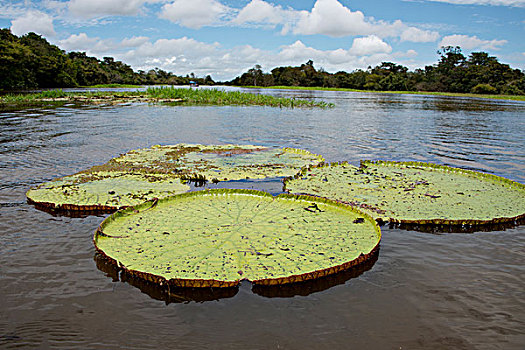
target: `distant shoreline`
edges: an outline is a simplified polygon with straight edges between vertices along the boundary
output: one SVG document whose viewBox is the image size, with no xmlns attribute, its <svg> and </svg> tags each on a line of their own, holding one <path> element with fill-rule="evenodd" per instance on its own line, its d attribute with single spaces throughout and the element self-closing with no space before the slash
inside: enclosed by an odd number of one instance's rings
<svg viewBox="0 0 525 350">
<path fill-rule="evenodd" d="M 485 94 L 462 93 L 442 92 L 407 91 L 386 91 L 364 90 L 345 88 L 317 87 L 286 86 L 270 86 L 266 87 L 260 86 L 242 86 L 232 85 L 236 87 L 252 89 L 270 89 L 289 90 L 334 91 L 341 91 L 365 93 L 378 94 L 399 94 L 422 95 L 438 96 L 459 97 L 479 98 L 488 99 L 508 100 L 517 101 L 525 101 L 525 95 L 507 95 Z"/>
</svg>

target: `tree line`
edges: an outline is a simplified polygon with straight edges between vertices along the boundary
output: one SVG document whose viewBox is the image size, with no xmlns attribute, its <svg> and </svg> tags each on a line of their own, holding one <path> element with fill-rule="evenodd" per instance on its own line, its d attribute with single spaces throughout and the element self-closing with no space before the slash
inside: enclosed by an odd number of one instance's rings
<svg viewBox="0 0 525 350">
<path fill-rule="evenodd" d="M 263 73 L 261 65 L 256 65 L 240 76 L 224 84 L 243 86 L 290 86 L 344 88 L 364 90 L 403 91 L 423 91 L 525 95 L 525 72 L 501 63 L 494 57 L 485 52 L 473 52 L 467 58 L 461 51 L 460 47 L 446 46 L 438 50 L 439 60 L 436 64 L 412 71 L 401 65 L 390 62 L 383 62 L 375 67 L 364 70 L 358 69 L 351 72 L 340 71 L 335 73 L 329 73 L 322 69 L 316 69 L 312 60 L 296 67 L 276 67 L 269 73 Z M 122 84 L 145 85 L 165 84 L 174 85 L 186 85 L 193 81 L 199 84 L 208 85 L 216 84 L 209 74 L 204 78 L 195 77 L 193 73 L 185 76 L 178 76 L 170 72 L 157 68 L 146 71 L 135 71 L 128 65 L 111 57 L 105 57 L 101 60 L 94 57 L 87 56 L 85 52 L 66 52 L 35 33 L 29 33 L 19 37 L 11 33 L 10 29 L 0 29 L 0 90 L 88 86 L 102 84 Z"/>
<path fill-rule="evenodd" d="M 94 57 L 87 56 L 85 52 L 66 52 L 58 47 L 49 43 L 46 39 L 34 33 L 29 33 L 19 37 L 11 33 L 10 29 L 0 29 L 0 90 L 88 86 L 100 84 L 122 84 L 145 85 L 163 84 L 176 85 L 186 85 L 193 81 L 199 84 L 213 85 L 214 81 L 209 75 L 204 78 L 195 77 L 192 73 L 184 77 L 175 75 L 158 68 L 147 71 L 140 70 L 136 72 L 128 65 L 111 57 L 104 57 L 102 61 Z"/>
<path fill-rule="evenodd" d="M 351 72 L 340 71 L 332 74 L 327 72 L 322 69 L 316 70 L 311 60 L 297 67 L 279 67 L 272 69 L 270 73 L 263 73 L 261 65 L 256 65 L 240 76 L 232 80 L 228 84 L 240 86 L 293 86 L 339 88 L 382 91 L 419 91 L 519 95 L 525 95 L 525 76 L 524 72 L 501 63 L 494 57 L 485 52 L 473 52 L 467 57 L 462 53 L 460 47 L 443 47 L 438 51 L 439 61 L 434 65 L 412 71 L 401 65 L 390 62 L 383 62 L 375 67 L 370 67 L 366 70 L 357 69 Z"/>
</svg>

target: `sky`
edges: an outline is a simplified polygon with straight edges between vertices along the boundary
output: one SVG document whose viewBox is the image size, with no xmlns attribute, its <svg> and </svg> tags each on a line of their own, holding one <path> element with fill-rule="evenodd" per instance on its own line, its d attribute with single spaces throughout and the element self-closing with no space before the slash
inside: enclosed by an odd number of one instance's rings
<svg viewBox="0 0 525 350">
<path fill-rule="evenodd" d="M 271 0 L 72 0 L 10 1 L 0 0 L 0 26 L 19 36 L 33 31 L 66 51 L 81 51 L 101 59 L 108 55 L 129 64 L 135 70 L 148 70 L 157 67 L 183 76 L 193 73 L 200 78 L 210 74 L 215 81 L 230 80 L 258 64 L 266 73 L 279 66 L 297 66 L 312 59 L 315 67 L 332 73 L 373 67 L 385 61 L 404 65 L 412 70 L 437 63 L 439 56 L 436 51 L 443 46 L 460 46 L 465 56 L 472 52 L 485 51 L 514 68 L 525 69 L 525 0 L 295 0 L 291 1 Z"/>
</svg>

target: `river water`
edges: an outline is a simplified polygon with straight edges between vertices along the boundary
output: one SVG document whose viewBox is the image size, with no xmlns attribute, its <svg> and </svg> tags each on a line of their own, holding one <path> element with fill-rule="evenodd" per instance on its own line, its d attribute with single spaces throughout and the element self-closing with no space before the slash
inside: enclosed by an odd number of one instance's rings
<svg viewBox="0 0 525 350">
<path fill-rule="evenodd" d="M 176 107 L 142 104 L 119 106 L 73 106 L 34 108 L 0 112 L 0 348 L 113 349 L 351 349 L 524 349 L 525 341 L 525 225 L 490 232 L 430 233 L 384 227 L 378 260 L 359 270 L 295 288 L 252 291 L 250 283 L 243 283 L 237 291 L 189 293 L 177 290 L 168 295 L 115 274 L 96 259 L 91 235 L 106 215 L 79 217 L 52 215 L 26 204 L 25 193 L 31 186 L 99 164 L 129 150 L 159 144 L 193 143 L 214 144 L 230 143 L 302 148 L 324 155 L 328 161 L 346 160 L 357 165 L 360 159 L 411 160 L 425 161 L 488 172 L 525 183 L 525 103 L 464 98 L 336 92 L 265 90 L 269 94 L 323 99 L 336 105 L 333 109 L 284 109 L 265 107 Z M 228 184 L 280 193 L 282 184 L 277 180 Z"/>
</svg>

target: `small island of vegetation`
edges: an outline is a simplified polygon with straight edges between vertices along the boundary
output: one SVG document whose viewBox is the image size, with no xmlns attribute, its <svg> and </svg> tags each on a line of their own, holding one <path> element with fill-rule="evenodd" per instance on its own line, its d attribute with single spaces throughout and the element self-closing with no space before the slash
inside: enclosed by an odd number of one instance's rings
<svg viewBox="0 0 525 350">
<path fill-rule="evenodd" d="M 215 88 L 211 89 L 202 89 L 182 88 L 170 86 L 162 86 L 160 87 L 150 87 L 145 90 L 123 91 L 116 92 L 106 91 L 67 92 L 60 89 L 56 90 L 45 90 L 41 92 L 20 94 L 7 94 L 0 97 L 0 107 L 40 105 L 52 103 L 62 103 L 75 102 L 87 104 L 119 104 L 136 102 L 196 105 L 213 105 L 266 106 L 286 108 L 303 107 L 331 108 L 333 104 L 322 101 L 318 101 L 303 99 L 285 98 L 262 94 L 257 94 L 235 91 L 226 91 Z"/>
</svg>

